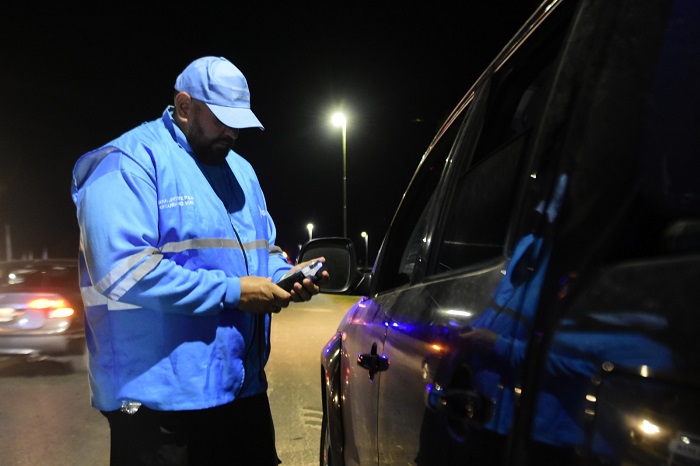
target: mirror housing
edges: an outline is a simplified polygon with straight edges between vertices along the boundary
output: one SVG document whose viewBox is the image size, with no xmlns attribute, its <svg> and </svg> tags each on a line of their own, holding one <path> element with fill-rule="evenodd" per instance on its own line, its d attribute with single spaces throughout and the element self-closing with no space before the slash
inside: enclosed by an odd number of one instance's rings
<svg viewBox="0 0 700 466">
<path fill-rule="evenodd" d="M 299 254 L 297 262 L 304 262 L 319 257 L 325 257 L 324 267 L 329 273 L 329 280 L 319 284 L 321 293 L 353 295 L 367 295 L 369 291 L 369 285 L 371 281 L 371 272 L 361 272 L 358 267 L 354 244 L 351 239 L 340 237 L 313 238 L 303 246 Z"/>
</svg>

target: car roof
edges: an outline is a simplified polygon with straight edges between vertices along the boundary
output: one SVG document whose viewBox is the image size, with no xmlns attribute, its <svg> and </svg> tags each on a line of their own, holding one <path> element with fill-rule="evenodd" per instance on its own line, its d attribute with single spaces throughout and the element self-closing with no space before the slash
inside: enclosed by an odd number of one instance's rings
<svg viewBox="0 0 700 466">
<path fill-rule="evenodd" d="M 48 259 L 16 259 L 0 261 L 0 267 L 12 267 L 21 266 L 34 267 L 43 265 L 48 266 L 62 265 L 71 266 L 77 266 L 78 262 L 77 258 L 52 258 Z"/>
<path fill-rule="evenodd" d="M 57 258 L 55 259 L 39 259 L 13 260 L 0 262 L 0 288 L 6 289 L 8 286 L 16 290 L 23 288 L 55 286 L 70 286 L 75 281 L 76 289 L 78 285 L 78 259 Z"/>
</svg>

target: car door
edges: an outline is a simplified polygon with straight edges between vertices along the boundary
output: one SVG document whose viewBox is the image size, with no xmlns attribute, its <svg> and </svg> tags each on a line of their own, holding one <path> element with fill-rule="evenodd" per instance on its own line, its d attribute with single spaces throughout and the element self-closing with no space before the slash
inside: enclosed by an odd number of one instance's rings
<svg viewBox="0 0 700 466">
<path fill-rule="evenodd" d="M 385 340 L 389 333 L 410 334 L 424 342 L 431 339 L 416 325 L 410 326 L 405 319 L 394 320 L 391 315 L 416 310 L 413 301 L 421 298 L 421 293 L 409 285 L 415 269 L 420 267 L 421 253 L 428 222 L 438 196 L 437 189 L 460 125 L 456 124 L 446 130 L 430 157 L 424 159 L 402 201 L 380 250 L 375 271 L 376 293 L 359 301 L 341 325 L 343 336 L 343 357 L 344 389 L 343 424 L 346 435 L 344 456 L 345 464 L 388 464 L 394 461 L 383 457 L 388 439 L 378 429 L 378 420 L 383 418 L 384 378 L 388 375 L 392 381 L 395 375 L 401 379 L 408 368 L 401 365 L 406 356 L 400 356 L 399 352 L 405 350 L 414 358 L 416 351 L 427 351 L 423 342 L 419 349 L 407 347 L 386 356 Z M 406 407 L 387 422 L 403 425 L 416 425 L 411 419 L 411 410 L 423 406 L 423 381 L 419 376 L 403 379 L 407 385 L 393 394 Z M 390 366 L 374 371 L 357 363 L 361 359 L 383 358 Z M 389 454 L 402 446 L 395 443 Z M 397 438 L 402 437 L 402 433 L 392 434 Z"/>
<path fill-rule="evenodd" d="M 371 300 L 384 309 L 386 336 L 382 350 L 391 367 L 380 375 L 377 432 L 380 464 L 461 464 L 468 458 L 495 464 L 505 447 L 505 436 L 484 437 L 484 425 L 494 424 L 494 432 L 501 434 L 501 426 L 510 426 L 516 390 L 502 390 L 505 367 L 497 366 L 485 383 L 488 387 L 477 391 L 474 371 L 468 360 L 474 352 L 464 352 L 463 333 L 484 320 L 495 320 L 505 339 L 513 341 L 527 330 L 524 325 L 512 325 L 519 319 L 495 317 L 507 304 L 494 311 L 493 307 L 515 245 L 509 238 L 510 227 L 523 203 L 521 194 L 525 184 L 532 183 L 530 153 L 536 142 L 533 138 L 555 70 L 555 63 L 566 34 L 569 16 L 562 15 L 562 19 L 542 21 L 527 30 L 527 41 L 522 37 L 477 83 L 467 116 L 455 122 L 461 128 L 450 149 L 445 170 L 431 202 L 414 225 L 413 240 L 404 243 L 399 269 L 410 283 L 379 294 Z M 494 444 L 490 450 L 478 449 L 487 440 Z M 377 270 L 378 274 L 387 274 L 385 261 Z M 390 258 L 394 244 L 388 244 L 386 254 Z"/>
<path fill-rule="evenodd" d="M 615 8 L 594 1 L 584 2 L 562 67 L 571 71 L 557 83 L 556 94 L 570 97 L 567 115 L 552 119 L 566 136 L 558 139 L 557 170 L 569 172 L 566 198 L 552 235 L 551 260 L 535 329 L 542 337 L 529 354 L 529 369 L 523 380 L 521 405 L 513 432 L 513 454 L 520 464 L 539 465 L 595 464 L 700 465 L 700 385 L 699 381 L 700 321 L 698 314 L 700 271 L 700 151 L 698 138 L 700 91 L 695 84 L 700 67 L 700 4 L 689 0 L 619 1 Z M 556 102 L 548 111 L 561 114 Z"/>
</svg>

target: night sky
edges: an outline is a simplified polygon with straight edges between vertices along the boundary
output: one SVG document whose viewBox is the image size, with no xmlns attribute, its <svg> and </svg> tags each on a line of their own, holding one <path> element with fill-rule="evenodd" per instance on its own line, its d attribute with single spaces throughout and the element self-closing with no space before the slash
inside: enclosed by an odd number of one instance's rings
<svg viewBox="0 0 700 466">
<path fill-rule="evenodd" d="M 342 236 L 342 157 L 341 130 L 330 124 L 330 114 L 339 108 L 347 113 L 347 150 L 348 234 L 364 252 L 360 231 L 367 231 L 373 258 L 407 183 L 438 126 L 537 4 L 532 1 L 491 0 L 487 2 L 420 3 L 412 6 L 390 2 L 324 2 L 311 9 L 309 3 L 258 2 L 259 7 L 241 7 L 239 2 L 191 2 L 185 9 L 169 3 L 165 8 L 102 5 L 88 10 L 62 3 L 40 8 L 34 3 L 7 9 L 0 22 L 2 68 L 0 81 L 3 97 L 0 131 L 0 226 L 10 229 L 13 258 L 25 256 L 75 257 L 78 249 L 78 229 L 70 192 L 72 166 L 79 156 L 143 122 L 157 118 L 172 100 L 174 79 L 188 63 L 203 55 L 228 57 L 246 76 L 251 90 L 252 109 L 267 129 L 243 129 L 237 149 L 256 169 L 278 232 L 278 243 L 292 254 L 308 238 L 307 223 L 314 223 L 313 236 Z M 6 241 L 1 241 L 0 258 L 7 257 Z"/>
</svg>

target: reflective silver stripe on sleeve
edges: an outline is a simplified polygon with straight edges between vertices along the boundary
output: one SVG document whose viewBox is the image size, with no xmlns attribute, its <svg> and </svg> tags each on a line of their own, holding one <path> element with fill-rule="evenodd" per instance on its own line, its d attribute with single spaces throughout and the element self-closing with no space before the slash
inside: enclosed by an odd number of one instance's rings
<svg viewBox="0 0 700 466">
<path fill-rule="evenodd" d="M 249 242 L 244 243 L 244 249 L 247 251 L 252 251 L 258 249 L 262 249 L 269 250 L 269 245 L 267 241 L 265 240 L 260 239 Z"/>
<path fill-rule="evenodd" d="M 273 245 L 273 246 L 268 247 L 268 250 L 269 254 L 282 254 L 283 252 L 283 250 L 278 246 Z"/>
<path fill-rule="evenodd" d="M 108 297 L 112 299 L 119 299 L 140 280 L 149 272 L 157 266 L 163 258 L 161 254 L 152 256 L 142 263 L 135 269 L 128 274 L 128 277 L 123 280 L 109 293 Z"/>
<path fill-rule="evenodd" d="M 108 310 L 140 309 L 141 307 L 112 300 L 99 293 L 94 287 L 90 286 L 91 287 L 81 287 L 81 293 L 84 304 L 86 308 L 88 307 L 100 305 L 107 305 Z"/>
<path fill-rule="evenodd" d="M 181 251 L 211 248 L 224 249 L 242 249 L 237 239 L 227 239 L 211 238 L 209 239 L 192 239 L 179 242 L 172 242 L 165 245 L 160 249 L 154 248 L 148 248 L 124 260 L 99 282 L 94 285 L 97 292 L 103 294 L 114 285 L 114 289 L 104 296 L 112 300 L 118 300 L 149 272 L 155 268 L 163 258 L 163 253 L 177 253 Z M 266 240 L 256 240 L 242 244 L 245 251 L 253 251 L 259 249 L 282 252 L 277 246 L 269 247 Z"/>
<path fill-rule="evenodd" d="M 98 292 L 103 293 L 112 286 L 131 270 L 136 264 L 142 261 L 144 257 L 158 253 L 158 248 L 148 248 L 124 260 L 100 281 L 94 285 Z"/>
<path fill-rule="evenodd" d="M 240 250 L 241 246 L 237 239 L 226 239 L 211 238 L 207 239 L 191 239 L 179 242 L 173 242 L 165 245 L 160 249 L 164 253 L 176 253 L 189 250 L 213 248 L 224 249 L 236 249 Z M 243 243 L 243 249 L 246 251 L 253 251 L 257 249 L 278 249 L 281 254 L 282 250 L 276 246 L 269 248 L 266 240 L 259 239 L 249 242 Z"/>
<path fill-rule="evenodd" d="M 164 253 L 178 253 L 187 250 L 191 250 L 213 248 L 240 249 L 239 242 L 235 239 L 223 239 L 211 238 L 209 239 L 191 239 L 179 242 L 172 242 L 165 245 L 160 249 Z"/>
</svg>

